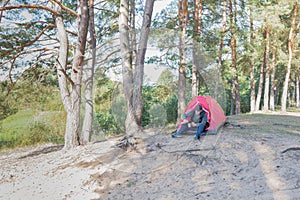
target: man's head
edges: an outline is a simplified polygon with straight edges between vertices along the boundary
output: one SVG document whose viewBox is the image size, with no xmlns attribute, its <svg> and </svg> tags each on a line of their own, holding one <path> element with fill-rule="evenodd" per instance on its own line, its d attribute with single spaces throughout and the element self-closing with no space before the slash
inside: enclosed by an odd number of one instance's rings
<svg viewBox="0 0 300 200">
<path fill-rule="evenodd" d="M 202 110 L 202 106 L 201 105 L 197 105 L 195 109 L 197 113 L 200 113 Z"/>
</svg>

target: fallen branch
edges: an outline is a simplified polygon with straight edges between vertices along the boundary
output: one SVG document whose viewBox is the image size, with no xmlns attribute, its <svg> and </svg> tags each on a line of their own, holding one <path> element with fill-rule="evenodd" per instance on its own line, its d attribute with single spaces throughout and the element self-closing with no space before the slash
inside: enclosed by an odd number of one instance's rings
<svg viewBox="0 0 300 200">
<path fill-rule="evenodd" d="M 163 149 L 165 151 L 169 153 L 173 153 L 184 152 L 189 152 L 202 151 L 206 151 L 213 150 L 216 148 L 212 147 L 210 148 L 201 148 L 193 149 L 179 150 L 171 151 L 167 151 Z"/>
<path fill-rule="evenodd" d="M 287 152 L 288 151 L 293 151 L 300 150 L 300 147 L 291 147 L 289 148 L 288 148 L 281 152 L 282 154 Z"/>
</svg>

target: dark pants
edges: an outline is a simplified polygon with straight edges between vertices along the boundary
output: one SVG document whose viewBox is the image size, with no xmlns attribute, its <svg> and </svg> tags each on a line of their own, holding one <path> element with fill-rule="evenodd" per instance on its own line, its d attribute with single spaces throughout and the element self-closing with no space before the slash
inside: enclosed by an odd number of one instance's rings
<svg viewBox="0 0 300 200">
<path fill-rule="evenodd" d="M 206 123 L 200 123 L 200 124 L 197 129 L 197 131 L 194 137 L 199 139 L 201 134 L 203 133 Z"/>
<path fill-rule="evenodd" d="M 179 130 L 178 130 L 173 134 L 171 135 L 173 136 L 177 136 L 181 134 L 187 130 L 189 129 L 191 130 L 195 130 L 196 133 L 194 137 L 199 139 L 201 134 L 202 133 L 203 133 L 206 123 L 207 122 L 203 122 L 201 123 L 200 123 L 198 127 L 188 127 L 188 124 L 182 124 Z"/>
<path fill-rule="evenodd" d="M 173 136 L 177 136 L 181 134 L 187 130 L 191 130 L 196 132 L 198 128 L 196 127 L 188 127 L 188 124 L 182 124 L 179 130 L 176 131 L 173 135 Z"/>
</svg>

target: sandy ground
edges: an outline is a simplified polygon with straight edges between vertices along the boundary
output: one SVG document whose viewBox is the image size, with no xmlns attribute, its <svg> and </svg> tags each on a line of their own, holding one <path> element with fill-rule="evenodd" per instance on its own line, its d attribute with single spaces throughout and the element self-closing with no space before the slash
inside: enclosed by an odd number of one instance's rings
<svg viewBox="0 0 300 200">
<path fill-rule="evenodd" d="M 151 199 L 156 200 L 191 199 L 262 199 L 295 200 L 300 199 L 300 132 L 299 117 L 293 117 L 294 124 L 286 127 L 282 122 L 271 122 L 276 127 L 270 132 L 261 132 L 259 127 L 264 123 L 235 119 L 230 120 L 230 125 L 225 127 L 216 135 L 209 135 L 202 137 L 200 141 L 195 141 L 192 135 L 184 135 L 180 138 L 173 139 L 165 130 L 147 130 L 143 135 L 131 140 L 135 143 L 134 148 L 130 147 L 126 150 L 120 148 L 116 146 L 122 138 L 112 138 L 68 151 L 63 150 L 62 146 L 46 145 L 3 152 L 0 157 L 0 199 L 7 200 L 59 200 L 63 199 L 86 200 L 118 200 Z"/>
</svg>

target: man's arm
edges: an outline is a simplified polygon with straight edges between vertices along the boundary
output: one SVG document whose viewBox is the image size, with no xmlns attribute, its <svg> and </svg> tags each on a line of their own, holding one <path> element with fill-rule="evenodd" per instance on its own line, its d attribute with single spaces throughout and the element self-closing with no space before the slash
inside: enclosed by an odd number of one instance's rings
<svg viewBox="0 0 300 200">
<path fill-rule="evenodd" d="M 182 115 L 182 119 L 185 119 L 192 116 L 194 112 L 194 110 L 187 112 Z"/>
</svg>

